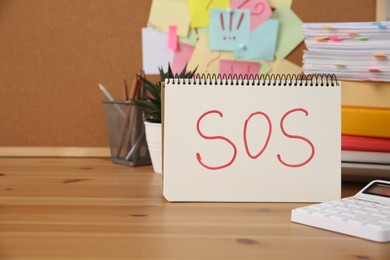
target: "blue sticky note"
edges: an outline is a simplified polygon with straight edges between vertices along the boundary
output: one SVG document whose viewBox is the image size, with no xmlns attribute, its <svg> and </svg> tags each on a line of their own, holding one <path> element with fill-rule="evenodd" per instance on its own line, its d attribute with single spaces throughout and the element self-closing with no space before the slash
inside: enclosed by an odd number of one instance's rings
<svg viewBox="0 0 390 260">
<path fill-rule="evenodd" d="M 274 60 L 278 31 L 279 21 L 276 19 L 269 19 L 264 22 L 254 30 L 250 33 L 250 43 L 247 48 L 239 49 L 239 48 L 234 52 L 236 57 L 240 58 L 262 60 L 270 60 L 270 61 Z"/>
<path fill-rule="evenodd" d="M 220 51 L 233 51 L 239 48 L 244 48 L 249 45 L 250 35 L 250 11 L 246 9 L 210 9 L 210 25 L 209 29 L 210 39 L 210 49 Z"/>
</svg>

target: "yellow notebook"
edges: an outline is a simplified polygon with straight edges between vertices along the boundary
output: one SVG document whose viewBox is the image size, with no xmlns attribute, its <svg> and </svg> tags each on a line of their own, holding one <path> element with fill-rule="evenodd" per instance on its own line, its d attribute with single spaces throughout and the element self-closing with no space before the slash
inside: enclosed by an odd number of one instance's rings
<svg viewBox="0 0 390 260">
<path fill-rule="evenodd" d="M 390 82 L 363 82 L 343 81 L 342 88 L 342 105 L 345 106 L 365 107 L 378 108 L 390 108 Z"/>
<path fill-rule="evenodd" d="M 342 110 L 342 134 L 364 136 L 379 137 L 386 138 L 390 138 L 390 109 L 379 109 L 365 108 L 343 107 Z"/>
</svg>

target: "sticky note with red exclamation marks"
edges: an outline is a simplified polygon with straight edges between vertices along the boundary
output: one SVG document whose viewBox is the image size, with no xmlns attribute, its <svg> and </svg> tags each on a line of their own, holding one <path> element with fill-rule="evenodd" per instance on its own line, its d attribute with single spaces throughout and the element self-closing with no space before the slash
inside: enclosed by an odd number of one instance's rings
<svg viewBox="0 0 390 260">
<path fill-rule="evenodd" d="M 250 31 L 250 11 L 245 9 L 210 9 L 210 49 L 213 50 L 228 51 L 232 51 L 245 48 L 249 45 Z"/>
</svg>

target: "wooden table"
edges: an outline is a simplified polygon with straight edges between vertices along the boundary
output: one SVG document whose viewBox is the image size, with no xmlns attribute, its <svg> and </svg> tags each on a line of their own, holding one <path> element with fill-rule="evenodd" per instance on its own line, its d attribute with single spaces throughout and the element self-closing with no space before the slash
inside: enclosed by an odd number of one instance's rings
<svg viewBox="0 0 390 260">
<path fill-rule="evenodd" d="M 292 223 L 290 219 L 291 209 L 307 204 L 299 203 L 168 203 L 161 195 L 161 175 L 153 173 L 151 167 L 138 167 L 134 168 L 112 164 L 110 160 L 105 158 L 78 159 L 74 158 L 0 158 L 0 259 L 316 259 L 390 259 L 390 243 L 377 243 Z M 353 195 L 362 185 L 343 184 L 343 196 Z"/>
</svg>

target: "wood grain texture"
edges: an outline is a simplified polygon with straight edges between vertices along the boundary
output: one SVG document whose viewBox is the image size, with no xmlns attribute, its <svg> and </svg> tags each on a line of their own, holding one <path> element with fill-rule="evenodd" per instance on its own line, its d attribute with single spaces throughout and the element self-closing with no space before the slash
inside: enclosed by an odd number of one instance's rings
<svg viewBox="0 0 390 260">
<path fill-rule="evenodd" d="M 110 149 L 102 147 L 0 147 L 0 157 L 110 157 Z"/>
<path fill-rule="evenodd" d="M 100 147 L 108 147 L 108 141 L 103 109 L 101 101 L 105 98 L 96 85 L 101 82 L 115 98 L 123 99 L 123 80 L 131 82 L 142 66 L 141 30 L 147 23 L 151 0 L 12 0 L 0 0 L 0 98 L 1 102 L 0 117 L 0 146 L 19 146 Z M 292 8 L 304 22 L 335 21 L 375 21 L 375 0 L 294 0 Z M 298 65 L 302 64 L 302 51 L 304 47 L 303 43 L 286 58 Z"/>
<path fill-rule="evenodd" d="M 152 167 L 139 167 L 133 168 L 112 164 L 108 158 L 0 158 L 0 259 L 357 259 L 387 259 L 390 255 L 390 245 L 377 243 L 304 226 L 290 222 L 291 209 L 307 204 L 301 203 L 169 203 L 161 196 L 161 175 L 152 173 Z M 353 195 L 362 185 L 343 184 L 343 196 Z"/>
</svg>

